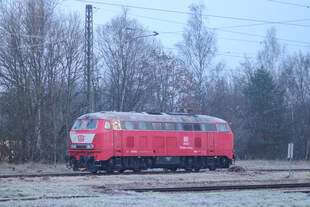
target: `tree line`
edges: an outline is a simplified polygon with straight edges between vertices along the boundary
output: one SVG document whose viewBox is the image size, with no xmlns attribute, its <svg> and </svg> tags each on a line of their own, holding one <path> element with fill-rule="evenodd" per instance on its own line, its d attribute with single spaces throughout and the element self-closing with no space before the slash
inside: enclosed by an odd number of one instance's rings
<svg viewBox="0 0 310 207">
<path fill-rule="evenodd" d="M 275 28 L 269 29 L 259 51 L 254 59 L 246 56 L 235 69 L 215 60 L 217 54 L 216 33 L 208 28 L 203 14 L 204 5 L 191 5 L 189 18 L 183 32 L 182 39 L 176 46 L 176 53 L 167 52 L 159 41 L 149 36 L 150 32 L 135 19 L 130 18 L 126 9 L 107 23 L 96 28 L 94 35 L 94 69 L 91 80 L 95 111 L 142 111 L 165 112 L 187 112 L 205 114 L 222 118 L 230 123 L 235 136 L 235 152 L 241 159 L 285 159 L 288 142 L 295 142 L 295 159 L 309 159 L 310 141 L 310 53 L 299 52 L 290 55 L 278 41 Z M 87 112 L 87 96 L 84 61 L 84 23 L 78 15 L 60 13 L 57 1 L 37 0 L 29 0 L 21 1 L 5 0 L 0 3 L 0 160 L 16 162 L 39 161 L 51 162 L 62 161 L 67 151 L 69 132 L 74 121 L 78 116 Z"/>
</svg>

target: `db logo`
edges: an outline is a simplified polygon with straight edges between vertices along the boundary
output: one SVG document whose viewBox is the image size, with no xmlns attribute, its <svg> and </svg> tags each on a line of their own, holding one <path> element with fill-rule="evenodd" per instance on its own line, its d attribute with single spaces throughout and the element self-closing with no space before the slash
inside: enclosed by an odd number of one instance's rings
<svg viewBox="0 0 310 207">
<path fill-rule="evenodd" d="M 78 135 L 77 139 L 78 139 L 79 142 L 84 142 L 85 138 L 84 135 Z"/>
<path fill-rule="evenodd" d="M 184 137 L 183 141 L 183 145 L 189 145 L 189 137 Z"/>
</svg>

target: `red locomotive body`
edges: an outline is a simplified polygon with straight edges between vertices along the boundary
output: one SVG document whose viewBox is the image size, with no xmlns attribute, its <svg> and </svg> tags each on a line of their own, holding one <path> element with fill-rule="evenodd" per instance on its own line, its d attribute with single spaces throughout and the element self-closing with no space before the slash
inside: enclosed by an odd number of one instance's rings
<svg viewBox="0 0 310 207">
<path fill-rule="evenodd" d="M 134 170 L 135 171 L 152 168 L 163 168 L 173 170 L 180 168 L 190 171 L 206 168 L 213 170 L 217 168 L 228 168 L 232 162 L 233 156 L 233 134 L 227 122 L 221 119 L 204 115 L 177 113 L 148 113 L 144 112 L 140 113 L 132 112 L 98 112 L 83 115 L 77 119 L 70 133 L 69 154 L 69 164 L 76 170 L 84 168 L 91 172 L 95 172 L 99 170 L 104 170 L 109 172 L 114 171 Z"/>
</svg>

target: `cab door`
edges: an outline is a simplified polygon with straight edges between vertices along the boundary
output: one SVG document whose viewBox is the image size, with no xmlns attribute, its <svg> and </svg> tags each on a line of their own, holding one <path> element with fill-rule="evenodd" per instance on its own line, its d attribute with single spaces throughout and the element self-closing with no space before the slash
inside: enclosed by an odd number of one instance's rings
<svg viewBox="0 0 310 207">
<path fill-rule="evenodd" d="M 113 130 L 112 138 L 113 152 L 114 156 L 122 156 L 123 154 L 123 130 L 121 130 L 121 125 L 119 120 L 112 120 L 113 129 L 111 125 L 109 128 Z"/>
<path fill-rule="evenodd" d="M 123 154 L 123 131 L 121 130 L 113 130 L 113 140 L 114 152 L 114 156 L 122 156 Z"/>
<path fill-rule="evenodd" d="M 216 133 L 214 132 L 207 132 L 207 154 L 208 156 L 212 156 L 215 155 L 215 139 Z"/>
<path fill-rule="evenodd" d="M 216 151 L 215 148 L 217 132 L 216 124 L 214 123 L 206 123 L 204 124 L 203 125 L 205 133 L 206 131 L 206 136 L 207 152 L 207 156 L 214 156 Z"/>
</svg>

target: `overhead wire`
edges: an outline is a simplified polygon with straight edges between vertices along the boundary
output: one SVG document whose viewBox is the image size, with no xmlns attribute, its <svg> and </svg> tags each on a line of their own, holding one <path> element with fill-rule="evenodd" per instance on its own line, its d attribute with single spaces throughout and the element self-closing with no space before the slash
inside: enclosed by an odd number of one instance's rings
<svg viewBox="0 0 310 207">
<path fill-rule="evenodd" d="M 253 24 L 248 24 L 238 25 L 226 26 L 222 27 L 218 27 L 219 29 L 222 28 L 238 28 L 247 27 L 262 26 L 269 24 L 272 24 L 270 23 L 257 23 Z M 280 21 L 277 23 L 284 23 L 295 22 L 306 21 L 310 21 L 310 18 L 305 18 L 307 19 L 302 19 L 290 20 Z"/>
<path fill-rule="evenodd" d="M 251 59 L 255 58 L 252 56 L 248 56 L 244 53 L 240 52 L 226 51 L 222 51 L 215 53 L 215 55 L 224 56 L 226 56 L 238 58 L 243 58 L 247 57 L 247 58 Z M 178 48 L 174 47 L 164 47 L 164 49 L 169 50 L 178 50 Z M 245 56 L 242 56 L 243 55 Z"/>
<path fill-rule="evenodd" d="M 278 0 L 267 0 L 267 1 L 276 3 L 280 4 L 293 6 L 306 8 L 309 9 L 310 7 L 310 5 L 307 5 L 295 3 L 286 1 Z"/>
<path fill-rule="evenodd" d="M 244 39 L 230 38 L 222 37 L 218 37 L 218 39 L 229 40 L 242 42 L 253 43 L 258 44 L 262 44 L 263 42 L 263 40 L 259 41 L 251 40 Z M 283 45 L 293 47 L 303 47 L 310 48 L 310 45 L 306 45 L 294 44 L 290 44 L 286 43 Z"/>
<path fill-rule="evenodd" d="M 19 37 L 28 38 L 35 38 L 44 39 L 44 37 L 43 36 L 33 35 L 28 35 L 17 33 L 13 33 L 8 31 L 2 27 L 0 25 L 0 30 L 1 30 L 8 34 Z M 30 48 L 42 46 L 46 44 L 53 44 L 57 43 L 64 42 L 64 40 L 58 40 L 54 41 L 46 41 L 42 43 L 38 44 L 28 45 L 16 47 L 19 49 L 28 48 Z M 4 48 L 3 45 L 2 48 Z"/>
<path fill-rule="evenodd" d="M 261 40 L 253 40 L 243 39 L 222 37 L 217 37 L 217 39 L 224 40 L 230 40 L 232 41 L 243 42 L 257 44 L 261 44 L 263 43 L 263 39 Z M 310 48 L 310 45 L 298 44 L 284 43 L 283 42 L 284 46 L 295 47 L 301 47 Z M 168 32 L 158 31 L 160 34 L 165 35 L 181 33 L 183 33 L 183 31 L 177 31 L 173 32 L 173 31 Z"/>
<path fill-rule="evenodd" d="M 245 59 L 243 58 L 255 59 L 255 57 L 248 56 L 244 55 L 245 56 L 237 55 L 230 54 L 228 53 L 229 54 L 223 53 L 216 53 L 216 55 L 220 56 L 224 56 L 238 58 Z"/>
<path fill-rule="evenodd" d="M 251 33 L 248 33 L 235 31 L 223 29 L 219 29 L 213 28 L 211 29 L 219 30 L 225 32 L 238 34 L 242 35 L 251 36 L 255 37 L 253 36 L 264 38 L 266 37 L 263 35 L 259 35 Z M 282 38 L 275 38 L 278 40 L 289 42 L 299 43 L 304 44 L 308 46 L 310 46 L 310 42 L 301 41 L 288 39 Z"/>
<path fill-rule="evenodd" d="M 53 41 L 47 41 L 43 43 L 30 45 L 26 45 L 17 47 L 15 48 L 17 49 L 32 48 L 39 47 L 43 46 L 47 44 L 53 44 L 65 42 L 64 40 L 57 40 Z M 6 48 L 8 47 L 0 46 L 2 48 Z"/>
<path fill-rule="evenodd" d="M 128 14 L 131 16 L 139 17 L 143 18 L 157 21 L 173 23 L 173 24 L 186 25 L 186 23 L 177 21 L 164 19 L 152 17 L 142 15 L 138 15 Z M 236 28 L 247 27 L 258 26 L 271 24 L 273 23 L 257 23 L 253 24 L 249 24 L 237 25 L 229 26 L 217 27 L 214 29 L 219 29 Z M 303 19 L 287 20 L 276 22 L 278 23 L 295 22 L 306 21 L 310 21 L 310 18 L 307 18 Z M 105 8 L 105 11 L 117 12 L 116 11 L 106 10 Z M 306 26 L 310 26 L 310 25 L 306 25 Z"/>
<path fill-rule="evenodd" d="M 99 4 L 112 6 L 121 7 L 126 7 L 130 8 L 143 10 L 156 11 L 170 13 L 183 14 L 190 15 L 193 13 L 189 12 L 176 10 L 172 10 L 157 8 L 146 7 L 129 5 L 128 4 L 124 5 L 125 4 L 110 3 L 102 1 L 96 0 L 74 0 L 76 1 L 88 3 Z M 310 25 L 303 25 L 290 23 L 278 21 L 273 21 L 258 19 L 241 17 L 225 16 L 221 15 L 205 14 L 202 16 L 207 17 L 211 17 L 216 18 L 233 20 L 240 21 L 244 21 L 262 23 L 275 24 L 279 24 L 295 26 L 302 27 L 310 27 Z"/>
<path fill-rule="evenodd" d="M 230 30 L 224 29 L 224 27 L 206 27 L 212 30 L 216 30 L 228 33 L 230 33 L 248 36 L 255 37 L 265 38 L 267 36 L 255 34 L 249 33 L 241 32 Z M 186 23 L 177 21 L 168 20 L 166 19 L 149 17 L 141 15 L 137 15 L 129 14 L 131 16 L 143 18 L 150 19 L 157 21 L 169 23 L 184 25 L 188 25 Z M 298 43 L 304 45 L 300 45 L 302 47 L 308 47 L 310 46 L 310 42 L 301 41 L 288 39 L 280 38 L 276 38 L 277 40 L 282 41 Z M 157 31 L 161 34 L 170 34 L 183 33 L 183 31 L 174 31 L 170 32 L 162 31 Z M 290 44 L 290 46 L 293 46 L 293 45 L 293 44 Z M 104 11 L 108 11 L 110 10 L 106 10 Z M 294 45 L 294 46 L 297 46 L 299 45 Z M 295 21 L 293 20 L 292 20 L 290 21 Z M 99 24 L 98 24 L 96 25 L 101 25 Z M 114 10 L 113 12 L 115 12 Z"/>
<path fill-rule="evenodd" d="M 39 35 L 33 35 L 25 34 L 17 33 L 13 33 L 8 31 L 4 28 L 0 26 L 0 30 L 4 31 L 6 33 L 14 36 L 18 36 L 26 38 L 33 38 L 44 39 L 44 37 Z"/>
<path fill-rule="evenodd" d="M 227 30 L 227 28 L 232 28 L 247 27 L 264 25 L 269 24 L 275 24 L 295 26 L 306 27 L 310 27 L 310 25 L 291 24 L 295 22 L 309 21 L 309 18 L 291 20 L 281 21 L 272 21 L 257 19 L 246 18 L 238 17 L 234 17 L 215 15 L 203 15 L 206 17 L 212 17 L 226 19 L 245 21 L 258 22 L 254 24 L 236 25 L 223 27 L 207 27 L 207 28 L 218 31 L 236 34 L 248 36 L 255 37 L 265 38 L 267 36 L 255 34 L 236 31 L 231 30 Z M 88 3 L 101 4 L 110 6 L 121 7 L 126 7 L 130 8 L 148 10 L 164 12 L 183 14 L 192 14 L 191 12 L 187 12 L 174 10 L 170 10 L 154 8 L 136 6 L 111 3 L 95 0 L 73 0 L 76 1 Z M 186 23 L 177 21 L 158 18 L 140 15 L 135 15 L 129 14 L 130 16 L 134 16 L 152 20 L 171 23 L 175 24 L 186 25 Z M 303 45 L 290 44 L 284 43 L 288 46 L 301 47 L 310 47 L 310 42 L 295 40 L 280 38 L 275 38 L 280 41 L 299 43 Z M 235 55 L 231 52 L 227 52 L 225 53 L 217 53 L 216 55 L 222 56 L 226 56 L 238 58 L 242 58 L 247 57 L 251 59 L 255 57 Z M 259 41 L 241 39 L 227 38 L 218 38 L 223 39 L 237 41 L 262 44 L 263 40 Z M 159 31 L 160 35 L 167 34 L 167 35 L 172 34 L 183 33 L 183 31 Z M 175 50 L 177 48 L 164 48 L 169 49 Z"/>
</svg>

